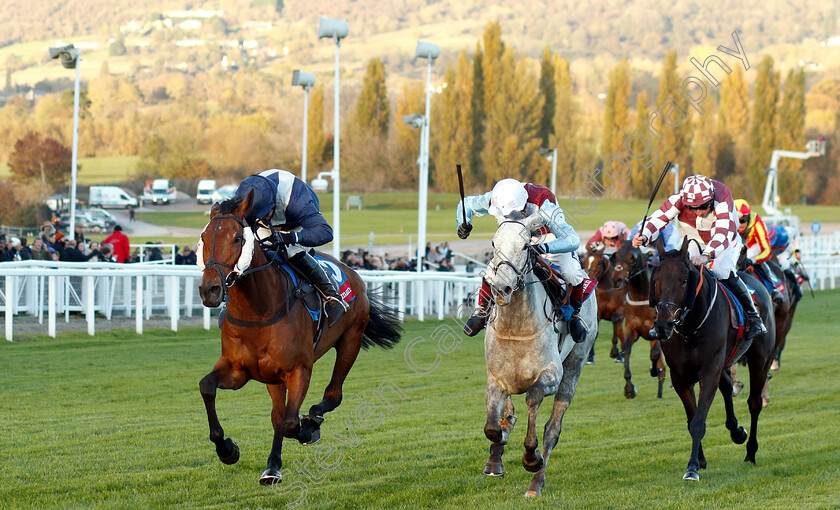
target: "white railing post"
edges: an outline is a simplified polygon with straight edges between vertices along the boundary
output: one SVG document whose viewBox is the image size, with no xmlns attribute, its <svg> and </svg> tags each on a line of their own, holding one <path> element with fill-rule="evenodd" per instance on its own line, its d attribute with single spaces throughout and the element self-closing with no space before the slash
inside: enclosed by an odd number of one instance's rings
<svg viewBox="0 0 840 510">
<path fill-rule="evenodd" d="M 437 288 L 437 320 L 443 320 L 444 316 L 445 302 L 444 302 L 446 282 L 441 280 L 436 282 Z"/>
<path fill-rule="evenodd" d="M 7 341 L 13 341 L 13 318 L 15 311 L 16 293 L 15 289 L 16 277 L 7 275 L 5 279 L 6 310 L 5 311 L 5 336 Z"/>
<path fill-rule="evenodd" d="M 51 275 L 48 278 L 48 335 L 54 339 L 56 336 L 56 314 L 57 292 L 57 276 Z"/>
<path fill-rule="evenodd" d="M 169 299 L 170 305 L 169 311 L 170 315 L 170 329 L 176 333 L 178 329 L 178 320 L 180 313 L 179 293 L 180 287 L 179 277 L 175 276 L 167 277 L 169 281 L 170 293 Z"/>
<path fill-rule="evenodd" d="M 211 318 L 211 312 L 210 308 L 206 307 L 203 307 L 203 326 L 205 330 L 210 330 Z"/>
<path fill-rule="evenodd" d="M 95 335 L 95 320 L 94 297 L 94 277 L 90 276 L 83 276 L 83 282 L 84 302 L 85 314 L 88 327 L 88 333 L 91 337 Z"/>
<path fill-rule="evenodd" d="M 136 334 L 143 334 L 143 314 L 144 310 L 143 303 L 144 299 L 143 298 L 144 293 L 143 276 L 137 275 L 136 280 Z"/>
</svg>

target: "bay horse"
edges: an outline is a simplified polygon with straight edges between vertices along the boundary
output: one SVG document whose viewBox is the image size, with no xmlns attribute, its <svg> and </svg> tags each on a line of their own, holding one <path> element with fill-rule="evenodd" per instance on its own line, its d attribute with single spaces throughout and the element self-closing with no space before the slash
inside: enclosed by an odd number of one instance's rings
<svg viewBox="0 0 840 510">
<path fill-rule="evenodd" d="M 684 406 L 693 447 L 683 480 L 699 481 L 698 470 L 706 468 L 706 463 L 701 442 L 705 434 L 707 416 L 717 390 L 723 395 L 726 414 L 726 426 L 734 443 L 741 444 L 747 439 L 747 432 L 739 425 L 734 413 L 731 378 L 727 366 L 740 357 L 736 350 L 737 329 L 731 326 L 729 305 L 720 284 L 706 268 L 697 269 L 688 258 L 689 239 L 685 239 L 680 250 L 666 253 L 661 238 L 657 243 L 661 263 L 654 272 L 651 299 L 656 308 L 655 327 L 670 370 L 672 384 Z M 757 425 L 762 406 L 761 395 L 772 359 L 775 336 L 771 299 L 764 287 L 750 274 L 741 274 L 745 283 L 755 289 L 756 306 L 768 332 L 755 336 L 744 354 L 750 372 L 750 393 L 748 400 L 751 422 L 745 460 L 754 463 L 758 448 Z M 699 382 L 700 388 L 699 399 L 695 398 L 694 385 Z"/>
<path fill-rule="evenodd" d="M 525 497 L 539 496 L 544 485 L 546 463 L 559 438 L 563 417 L 573 398 L 585 359 L 597 335 L 597 304 L 595 299 L 585 299 L 580 314 L 589 331 L 585 341 L 577 344 L 572 340 L 566 323 L 556 323 L 553 317 L 553 305 L 542 283 L 533 271 L 534 265 L 544 263 L 530 246 L 531 236 L 542 224 L 538 213 L 519 221 L 506 220 L 501 222 L 493 238 L 494 258 L 485 275 L 497 307 L 496 315 L 490 317 L 485 335 L 485 357 L 488 377 L 486 389 L 487 421 L 483 432 L 492 443 L 484 474 L 491 476 L 504 475 L 502 455 L 516 420 L 510 395 L 525 393 L 528 407 L 528 428 L 524 444 L 523 467 L 534 474 Z M 538 449 L 536 426 L 537 413 L 544 398 L 551 395 L 555 397 L 552 411 L 544 430 L 542 454 Z"/>
<path fill-rule="evenodd" d="M 784 273 L 774 257 L 766 262 L 768 267 L 785 286 L 781 301 L 773 304 L 775 324 L 775 331 L 776 339 L 773 360 L 771 364 L 771 371 L 775 366 L 778 371 L 780 356 L 786 344 L 786 338 L 791 328 L 798 301 L 793 298 L 793 290 Z M 746 257 L 746 247 L 744 247 L 739 258 L 738 270 L 748 272 L 760 280 L 755 270 Z M 734 364 L 732 368 L 733 388 L 733 394 L 737 396 L 744 384 L 735 379 L 736 367 Z M 769 405 L 769 377 L 762 392 L 762 403 L 765 408 Z"/>
<path fill-rule="evenodd" d="M 605 320 L 611 322 L 613 326 L 612 347 L 609 356 L 618 362 L 621 361 L 621 353 L 618 348 L 618 344 L 624 337 L 624 293 L 615 289 L 612 274 L 612 263 L 609 256 L 604 254 L 605 247 L 587 251 L 582 261 L 583 268 L 590 278 L 598 282 L 595 292 L 597 300 L 599 320 Z"/>
<path fill-rule="evenodd" d="M 253 379 L 265 384 L 273 404 L 271 418 L 274 431 L 273 441 L 266 468 L 259 480 L 264 486 L 281 482 L 281 450 L 284 437 L 299 440 L 303 445 L 318 442 L 324 414 L 333 410 L 341 403 L 343 384 L 361 349 L 375 346 L 391 348 L 400 340 L 401 328 L 397 315 L 370 293 L 359 275 L 340 262 L 325 256 L 333 265 L 342 269 L 356 297 L 349 305 L 349 309 L 332 328 L 328 326 L 315 346 L 316 326 L 303 303 L 293 295 L 295 290 L 278 266 L 264 252 L 246 219 L 253 205 L 253 191 L 244 199 L 235 198 L 212 206 L 210 221 L 200 236 L 199 267 L 204 266 L 199 290 L 204 306 L 217 307 L 228 297 L 225 319 L 221 324 L 221 355 L 211 371 L 198 383 L 208 417 L 211 440 L 221 461 L 226 464 L 236 464 L 240 454 L 237 444 L 225 436 L 216 414 L 215 397 L 217 388 L 237 390 Z M 336 350 L 335 366 L 321 402 L 312 406 L 302 421 L 298 413 L 308 390 L 313 364 L 332 348 Z"/>
<path fill-rule="evenodd" d="M 650 375 L 658 378 L 657 398 L 662 398 L 666 371 L 659 341 L 650 337 L 650 332 L 654 324 L 655 312 L 649 303 L 651 274 L 646 258 L 639 248 L 633 248 L 631 242 L 624 242 L 615 254 L 614 270 L 612 279 L 624 302 L 625 325 L 622 346 L 624 357 L 625 398 L 631 399 L 636 397 L 637 391 L 632 382 L 632 376 L 630 368 L 630 358 L 633 345 L 640 337 L 650 341 Z"/>
</svg>

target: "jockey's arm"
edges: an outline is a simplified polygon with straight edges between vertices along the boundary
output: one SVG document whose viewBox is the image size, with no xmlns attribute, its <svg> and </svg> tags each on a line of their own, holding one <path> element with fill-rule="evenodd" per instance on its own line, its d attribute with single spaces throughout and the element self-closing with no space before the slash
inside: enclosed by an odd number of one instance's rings
<svg viewBox="0 0 840 510">
<path fill-rule="evenodd" d="M 540 207 L 539 213 L 545 224 L 556 238 L 548 243 L 543 243 L 539 245 L 545 252 L 555 254 L 572 252 L 578 249 L 580 245 L 580 239 L 574 228 L 565 221 L 565 216 L 561 208 L 547 200 Z"/>
<path fill-rule="evenodd" d="M 747 257 L 753 260 L 757 263 L 761 263 L 769 260 L 772 255 L 772 251 L 766 227 L 761 219 L 756 215 L 754 225 L 751 234 L 748 239 Z"/>
<path fill-rule="evenodd" d="M 721 201 L 714 204 L 715 221 L 712 228 L 712 236 L 709 242 L 703 251 L 703 255 L 705 255 L 712 259 L 716 258 L 734 242 L 737 235 L 737 218 L 734 212 L 734 205 L 730 196 L 727 200 Z"/>
<path fill-rule="evenodd" d="M 295 232 L 297 239 L 297 244 L 308 247 L 316 247 L 324 245 L 333 240 L 333 230 L 321 213 L 316 205 L 313 201 L 304 199 L 290 204 L 286 211 L 287 218 L 296 220 L 302 230 Z"/>
<path fill-rule="evenodd" d="M 484 194 L 465 197 L 463 201 L 464 207 L 462 208 L 461 203 L 459 202 L 456 209 L 456 217 L 457 225 L 461 225 L 464 221 L 463 208 L 466 209 L 466 223 L 471 224 L 473 216 L 483 216 L 488 214 L 492 192 L 491 191 Z"/>
<path fill-rule="evenodd" d="M 675 194 L 670 196 L 660 208 L 659 210 L 652 215 L 645 224 L 643 230 L 639 233 L 647 238 L 646 245 L 654 242 L 658 237 L 660 232 L 675 218 L 679 215 L 680 209 L 676 206 L 677 202 L 680 198 L 680 194 Z"/>
<path fill-rule="evenodd" d="M 591 238 L 587 242 L 586 247 L 588 251 L 594 248 L 595 243 L 603 242 L 603 236 L 600 227 Z"/>
</svg>

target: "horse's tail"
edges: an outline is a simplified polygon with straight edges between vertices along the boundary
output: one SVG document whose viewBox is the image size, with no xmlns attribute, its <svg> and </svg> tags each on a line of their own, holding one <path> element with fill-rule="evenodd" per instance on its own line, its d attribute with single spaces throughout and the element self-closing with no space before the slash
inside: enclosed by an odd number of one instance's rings
<svg viewBox="0 0 840 510">
<path fill-rule="evenodd" d="M 377 346 L 390 349 L 398 343 L 401 337 L 402 331 L 401 322 L 399 318 L 398 312 L 387 306 L 384 299 L 381 295 L 368 291 L 367 295 L 369 300 L 370 306 L 369 322 L 364 332 L 362 343 L 362 348 L 367 349 L 372 346 Z"/>
</svg>

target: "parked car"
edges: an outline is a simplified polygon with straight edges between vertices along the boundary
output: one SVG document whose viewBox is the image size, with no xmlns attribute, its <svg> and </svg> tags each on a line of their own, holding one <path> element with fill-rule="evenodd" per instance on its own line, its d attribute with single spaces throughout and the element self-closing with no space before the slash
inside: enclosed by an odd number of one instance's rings
<svg viewBox="0 0 840 510">
<path fill-rule="evenodd" d="M 111 230 L 118 222 L 116 218 L 109 212 L 103 209 L 97 208 L 90 208 L 85 211 L 88 217 L 97 222 L 97 224 L 106 230 Z"/>
<path fill-rule="evenodd" d="M 215 203 L 230 199 L 235 195 L 238 185 L 228 184 L 229 185 L 224 185 L 215 190 L 211 196 L 212 203 Z"/>
</svg>

